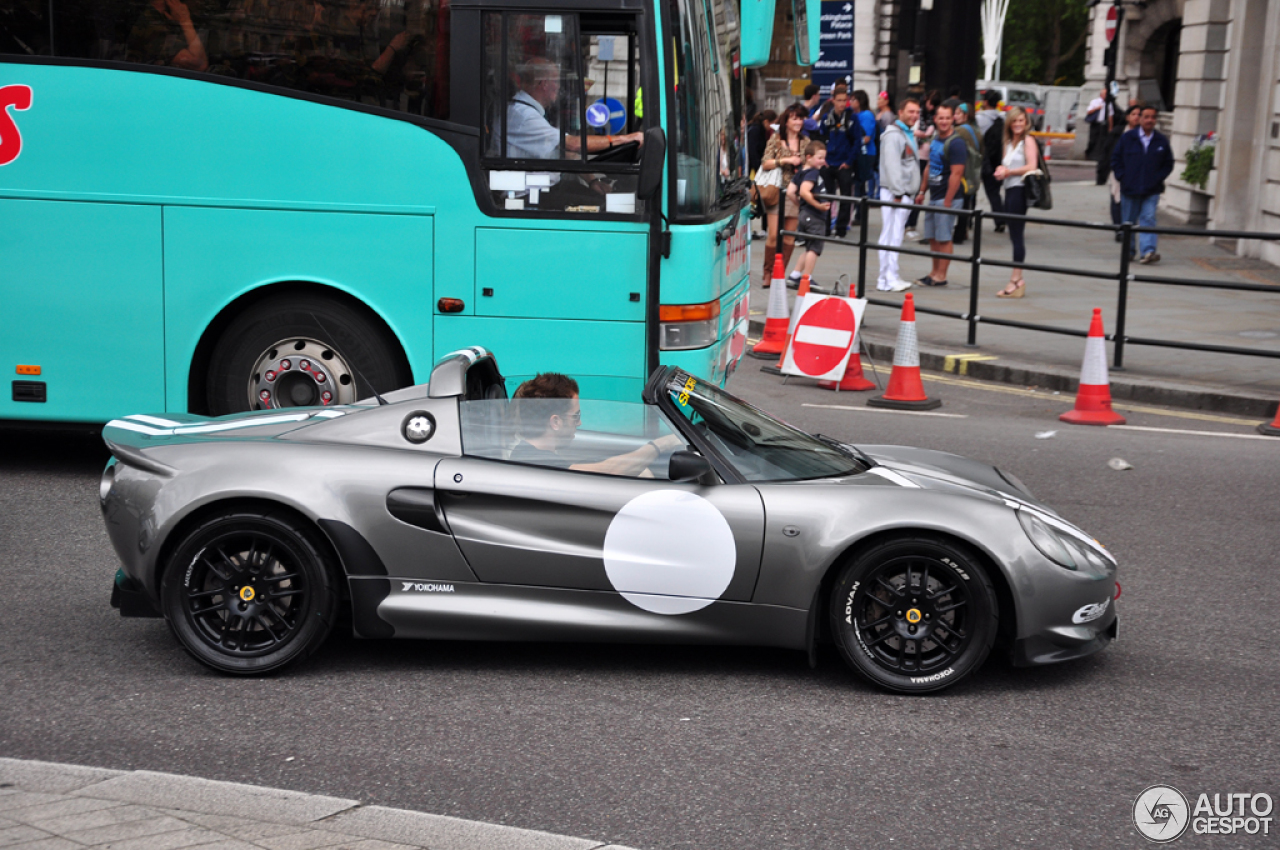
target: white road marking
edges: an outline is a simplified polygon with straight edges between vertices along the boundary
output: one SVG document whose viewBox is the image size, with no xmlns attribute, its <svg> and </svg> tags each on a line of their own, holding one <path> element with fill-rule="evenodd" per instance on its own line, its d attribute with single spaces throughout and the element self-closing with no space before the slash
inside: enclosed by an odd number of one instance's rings
<svg viewBox="0 0 1280 850">
<path fill-rule="evenodd" d="M 901 410 L 859 407 L 837 405 L 802 403 L 802 407 L 877 413 L 881 413 L 950 418 L 968 418 L 967 414 L 940 413 L 936 412 Z"/>
<path fill-rule="evenodd" d="M 1180 429 L 1172 429 L 1144 426 L 1122 425 L 1112 425 L 1106 427 L 1113 429 L 1188 435 L 1266 440 L 1270 440 L 1280 445 L 1280 438 L 1273 437 L 1255 433 L 1251 434 Z"/>
</svg>

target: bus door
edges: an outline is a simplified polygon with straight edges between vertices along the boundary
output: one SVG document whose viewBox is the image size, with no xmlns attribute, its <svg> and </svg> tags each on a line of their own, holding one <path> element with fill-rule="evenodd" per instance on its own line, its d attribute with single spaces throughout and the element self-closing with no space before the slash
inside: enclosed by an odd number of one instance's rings
<svg viewBox="0 0 1280 850">
<path fill-rule="evenodd" d="M 455 26 L 455 52 L 473 31 L 480 78 L 476 119 L 480 126 L 482 210 L 489 214 L 474 230 L 475 282 L 441 280 L 436 294 L 466 301 L 457 314 L 436 313 L 437 349 L 478 343 L 494 351 L 507 378 L 518 381 L 544 370 L 573 374 L 587 395 L 635 399 L 647 374 L 646 318 L 650 305 L 650 217 L 637 190 L 646 120 L 644 91 L 655 93 L 648 121 L 656 127 L 656 77 L 653 66 L 651 25 L 639 4 L 626 0 L 595 12 L 580 3 L 554 13 L 540 10 L 453 7 L 456 24 L 460 16 L 475 26 Z"/>
</svg>

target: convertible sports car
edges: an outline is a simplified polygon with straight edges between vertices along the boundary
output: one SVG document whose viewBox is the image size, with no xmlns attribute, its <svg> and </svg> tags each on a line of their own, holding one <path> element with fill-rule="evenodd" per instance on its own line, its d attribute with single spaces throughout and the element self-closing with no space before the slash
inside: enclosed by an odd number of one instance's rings
<svg viewBox="0 0 1280 850">
<path fill-rule="evenodd" d="M 103 435 L 113 454 L 101 480 L 101 506 L 110 538 L 122 562 L 111 600 L 124 616 L 164 616 L 183 647 L 201 663 L 228 674 L 274 671 L 317 650 L 344 609 L 357 637 L 382 638 L 648 642 L 767 645 L 815 652 L 819 642 L 834 642 L 853 671 L 891 692 L 922 693 L 950 687 L 977 670 L 997 643 L 1020 666 L 1084 657 L 1105 647 L 1117 633 L 1115 560 L 1099 543 L 1036 500 L 1016 478 L 986 464 L 946 453 L 898 446 L 856 446 L 805 433 L 674 367 L 656 369 L 637 403 L 560 398 L 510 400 L 493 355 L 476 348 L 452 353 L 438 362 L 428 383 L 344 407 L 270 410 L 211 419 L 188 415 L 132 416 L 109 423 Z"/>
</svg>

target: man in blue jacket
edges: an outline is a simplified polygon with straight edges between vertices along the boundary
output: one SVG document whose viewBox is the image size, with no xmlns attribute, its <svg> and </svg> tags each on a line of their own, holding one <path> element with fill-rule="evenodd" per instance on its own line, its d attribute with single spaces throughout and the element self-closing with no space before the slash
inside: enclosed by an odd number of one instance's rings
<svg viewBox="0 0 1280 850">
<path fill-rule="evenodd" d="M 1173 171 L 1174 161 L 1168 139 L 1155 128 L 1158 113 L 1154 106 L 1142 107 L 1138 127 L 1126 132 L 1115 146 L 1111 161 L 1113 172 L 1120 184 L 1122 213 L 1123 220 L 1144 227 L 1156 227 L 1156 211 L 1160 195 L 1164 189 L 1164 181 Z M 1139 236 L 1139 262 L 1145 264 L 1159 262 L 1157 234 L 1142 232 Z"/>
<path fill-rule="evenodd" d="M 847 87 L 842 83 L 834 86 L 830 103 L 831 107 L 821 121 L 821 136 L 826 139 L 827 149 L 826 167 L 822 175 L 828 187 L 838 188 L 839 194 L 848 197 L 853 195 L 854 181 L 856 175 L 858 146 L 855 141 L 857 122 L 854 110 L 849 108 Z M 852 207 L 851 203 L 841 202 L 835 224 L 835 233 L 838 238 L 846 238 Z"/>
</svg>

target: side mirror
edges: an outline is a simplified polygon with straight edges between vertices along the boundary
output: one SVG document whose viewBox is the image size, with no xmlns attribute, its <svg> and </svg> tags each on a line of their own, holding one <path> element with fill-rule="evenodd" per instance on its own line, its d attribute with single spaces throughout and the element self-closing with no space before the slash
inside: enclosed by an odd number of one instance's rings
<svg viewBox="0 0 1280 850">
<path fill-rule="evenodd" d="M 660 189 L 666 150 L 665 132 L 660 128 L 655 127 L 645 131 L 637 188 L 637 196 L 644 201 L 654 197 Z"/>
<path fill-rule="evenodd" d="M 690 451 L 677 451 L 671 455 L 669 463 L 668 476 L 670 480 L 677 482 L 686 482 L 698 480 L 713 470 L 709 461 L 701 455 Z"/>
</svg>

